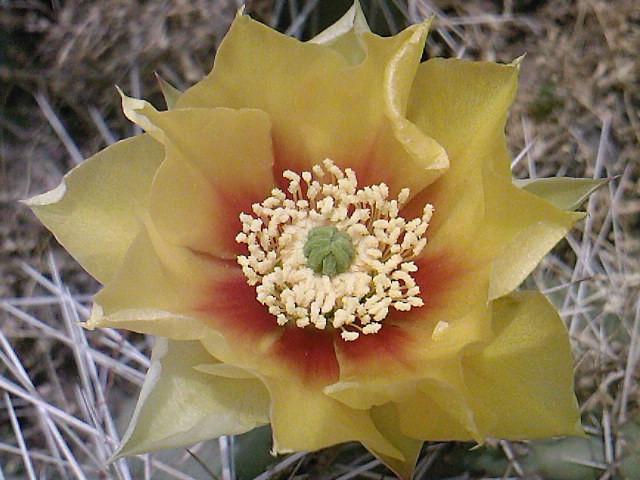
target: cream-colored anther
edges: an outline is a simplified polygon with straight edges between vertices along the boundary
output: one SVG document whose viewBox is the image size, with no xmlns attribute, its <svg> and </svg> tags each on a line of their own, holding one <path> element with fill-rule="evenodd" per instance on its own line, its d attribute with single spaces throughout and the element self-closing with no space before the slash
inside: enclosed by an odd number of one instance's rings
<svg viewBox="0 0 640 480">
<path fill-rule="evenodd" d="M 350 169 L 342 170 L 327 158 L 319 165 L 314 165 L 311 170 L 299 173 L 286 170 L 282 176 L 290 182 L 286 190 L 274 189 L 262 203 L 252 205 L 253 215 L 241 213 L 242 230 L 236 237 L 236 242 L 247 245 L 249 254 L 236 258 L 250 286 L 256 286 L 257 300 L 266 306 L 278 325 L 296 328 L 339 329 L 344 341 L 356 341 L 361 334 L 370 335 L 379 332 L 390 310 L 405 311 L 424 305 L 419 288 L 412 275 L 419 269 L 413 261 L 423 250 L 427 242 L 424 236 L 433 212 L 431 204 L 425 206 L 421 217 L 407 221 L 398 214 L 411 195 L 408 188 L 401 189 L 396 199 L 389 199 L 389 187 L 383 183 L 359 189 L 355 172 Z M 307 264 L 303 249 L 311 229 L 329 225 L 350 236 L 356 254 L 347 271 L 331 276 L 315 273 Z"/>
</svg>

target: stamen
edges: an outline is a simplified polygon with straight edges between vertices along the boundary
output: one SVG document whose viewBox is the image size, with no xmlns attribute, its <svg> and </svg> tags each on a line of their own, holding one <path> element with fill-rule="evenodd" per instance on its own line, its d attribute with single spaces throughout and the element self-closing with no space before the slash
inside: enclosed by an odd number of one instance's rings
<svg viewBox="0 0 640 480">
<path fill-rule="evenodd" d="M 390 310 L 406 311 L 423 305 L 420 290 L 412 276 L 418 269 L 413 261 L 426 247 L 425 233 L 434 208 L 430 205 L 425 206 L 422 217 L 407 221 L 398 214 L 411 195 L 408 189 L 401 189 L 397 199 L 389 199 L 389 188 L 383 183 L 358 189 L 355 172 L 349 168 L 343 171 L 327 158 L 308 172 L 297 173 L 286 170 L 282 175 L 290 182 L 286 193 L 276 188 L 262 203 L 252 205 L 253 215 L 241 213 L 242 231 L 236 237 L 237 242 L 247 245 L 249 254 L 237 258 L 250 286 L 256 286 L 257 299 L 268 308 L 278 325 L 305 328 L 311 326 L 320 329 L 333 328 L 341 330 L 341 337 L 346 341 L 354 341 L 362 334 L 377 334 Z"/>
</svg>

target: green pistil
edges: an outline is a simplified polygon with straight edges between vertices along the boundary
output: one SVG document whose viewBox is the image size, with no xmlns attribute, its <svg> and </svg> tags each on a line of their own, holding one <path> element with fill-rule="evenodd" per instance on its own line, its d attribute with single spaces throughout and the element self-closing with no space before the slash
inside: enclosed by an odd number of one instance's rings
<svg viewBox="0 0 640 480">
<path fill-rule="evenodd" d="M 312 269 L 315 273 L 325 275 L 332 277 L 347 270 L 351 264 L 355 255 L 355 249 L 348 234 L 338 231 L 334 226 L 321 226 L 315 228 L 310 231 L 303 249 L 303 253 L 307 259 L 307 266 Z"/>
</svg>

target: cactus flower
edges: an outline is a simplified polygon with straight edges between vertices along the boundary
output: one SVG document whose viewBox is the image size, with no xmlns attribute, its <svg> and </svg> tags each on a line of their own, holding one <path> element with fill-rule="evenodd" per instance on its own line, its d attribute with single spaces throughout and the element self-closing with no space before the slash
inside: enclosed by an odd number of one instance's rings
<svg viewBox="0 0 640 480">
<path fill-rule="evenodd" d="M 342 19 L 308 43 L 289 38 L 239 13 L 218 51 L 212 73 L 184 93 L 167 90 L 169 109 L 161 112 L 145 101 L 122 96 L 125 115 L 147 132 L 108 147 L 71 171 L 57 188 L 27 201 L 36 214 L 90 274 L 103 284 L 85 327 L 116 327 L 157 336 L 152 362 L 118 456 L 188 445 L 225 434 L 239 434 L 270 422 L 275 453 L 315 449 L 358 440 L 402 478 L 409 478 L 424 440 L 526 439 L 582 434 L 572 383 L 572 361 L 568 335 L 558 313 L 540 292 L 515 290 L 543 257 L 584 214 L 572 211 L 591 187 L 570 179 L 513 184 L 504 130 L 507 113 L 516 93 L 519 61 L 509 65 L 436 58 L 421 62 L 429 21 L 384 39 L 370 32 L 357 3 Z"/>
</svg>

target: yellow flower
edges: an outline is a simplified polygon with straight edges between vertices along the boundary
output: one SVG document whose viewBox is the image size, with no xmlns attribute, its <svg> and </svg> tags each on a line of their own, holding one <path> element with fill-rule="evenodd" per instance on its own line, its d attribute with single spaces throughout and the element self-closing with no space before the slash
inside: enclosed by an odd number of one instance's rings
<svg viewBox="0 0 640 480">
<path fill-rule="evenodd" d="M 420 63 L 429 22 L 384 39 L 370 33 L 357 3 L 341 20 L 310 42 L 300 43 L 239 14 L 219 50 L 212 73 L 183 94 L 168 91 L 169 111 L 158 111 L 145 101 L 123 97 L 124 113 L 147 132 L 103 150 L 69 173 L 58 188 L 29 200 L 31 208 L 90 274 L 106 285 L 97 295 L 88 328 L 107 326 L 158 335 L 151 366 L 119 456 L 190 444 L 225 434 L 238 434 L 269 422 L 272 426 L 275 453 L 317 449 L 348 441 L 359 441 L 402 477 L 409 478 L 423 440 L 484 440 L 487 436 L 517 439 L 582 434 L 574 395 L 569 338 L 557 312 L 539 291 L 513 291 L 583 214 L 570 212 L 594 184 L 570 179 L 539 180 L 516 187 L 512 181 L 504 132 L 505 120 L 517 88 L 518 62 L 508 65 L 437 58 Z"/>
</svg>

